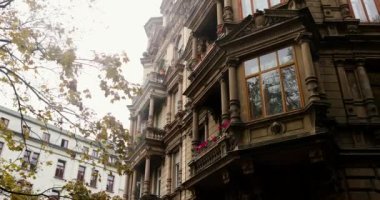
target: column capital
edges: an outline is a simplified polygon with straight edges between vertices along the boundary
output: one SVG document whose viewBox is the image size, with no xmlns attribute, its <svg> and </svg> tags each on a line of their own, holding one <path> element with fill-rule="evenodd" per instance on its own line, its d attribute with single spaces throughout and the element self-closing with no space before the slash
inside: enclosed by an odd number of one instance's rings
<svg viewBox="0 0 380 200">
<path fill-rule="evenodd" d="M 364 67 L 365 63 L 365 59 L 363 58 L 359 58 L 355 59 L 355 60 L 357 68 L 358 67 Z"/>
<path fill-rule="evenodd" d="M 303 32 L 299 33 L 295 39 L 295 41 L 301 44 L 302 43 L 307 42 L 307 43 L 311 41 L 312 37 L 312 33 L 308 32 Z"/>
<path fill-rule="evenodd" d="M 240 61 L 240 59 L 236 57 L 228 57 L 225 65 L 228 67 L 237 67 L 239 65 Z"/>
</svg>

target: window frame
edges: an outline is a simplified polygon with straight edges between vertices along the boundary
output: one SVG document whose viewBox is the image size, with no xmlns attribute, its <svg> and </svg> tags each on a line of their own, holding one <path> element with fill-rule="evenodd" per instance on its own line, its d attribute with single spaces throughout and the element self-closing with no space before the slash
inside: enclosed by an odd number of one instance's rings
<svg viewBox="0 0 380 200">
<path fill-rule="evenodd" d="M 0 141 L 0 156 L 2 154 L 4 147 L 4 142 Z"/>
<path fill-rule="evenodd" d="M 271 5 L 271 0 L 266 0 L 267 2 L 268 8 L 264 8 L 267 9 L 269 9 L 277 6 L 282 5 L 288 2 L 288 0 L 280 0 L 280 3 L 273 5 Z M 246 17 L 245 15 L 244 17 L 243 10 L 243 5 L 242 1 L 243 1 L 245 0 L 240 0 L 238 1 L 239 7 L 240 16 L 242 19 Z M 250 6 L 251 14 L 249 15 L 253 15 L 257 12 L 254 11 L 256 10 L 254 6 L 254 1 L 256 0 L 247 0 L 250 2 Z"/>
<path fill-rule="evenodd" d="M 99 174 L 99 171 L 95 169 L 93 169 L 91 173 L 91 177 L 90 181 L 89 186 L 93 188 L 97 188 L 97 182 Z"/>
<path fill-rule="evenodd" d="M 62 139 L 61 141 L 61 145 L 59 145 L 63 148 L 68 148 L 68 145 L 69 141 L 65 139 Z"/>
<path fill-rule="evenodd" d="M 109 192 L 113 193 L 114 190 L 115 176 L 111 174 L 108 174 L 107 178 L 106 191 Z M 110 179 L 111 178 L 113 179 Z"/>
<path fill-rule="evenodd" d="M 360 23 L 380 23 L 380 2 L 376 1 L 378 0 L 373 0 L 373 1 L 375 5 L 375 9 L 376 9 L 379 16 L 379 21 L 370 21 L 370 17 L 369 17 L 367 9 L 365 5 L 366 5 L 365 1 L 363 0 L 358 0 L 360 3 L 360 5 L 363 9 L 365 15 L 366 21 L 362 21 L 360 18 L 360 16 L 356 16 L 353 8 L 355 7 L 352 4 L 352 0 L 349 0 L 349 3 L 350 11 L 352 15 L 355 19 L 359 19 L 360 21 Z"/>
<path fill-rule="evenodd" d="M 85 175 L 86 167 L 82 165 L 79 165 L 78 170 L 77 177 L 77 181 L 79 181 L 84 182 L 85 180 Z"/>
<path fill-rule="evenodd" d="M 64 174 L 66 165 L 66 161 L 59 159 L 58 159 L 57 163 L 54 177 L 60 179 L 64 179 Z M 58 165 L 60 164 L 63 164 L 63 166 Z"/>
<path fill-rule="evenodd" d="M 297 59 L 296 49 L 294 45 L 289 45 L 287 46 L 274 49 L 276 50 L 268 51 L 263 54 L 259 54 L 255 56 L 245 60 L 242 63 L 243 70 L 244 72 L 244 76 L 246 99 L 249 110 L 249 120 L 257 120 L 265 118 L 284 114 L 289 113 L 296 112 L 304 107 L 304 101 L 301 78 L 300 73 L 298 68 Z M 273 114 L 269 114 L 267 109 L 269 108 L 267 105 L 266 99 L 264 95 L 262 80 L 262 75 L 272 71 L 276 71 L 279 75 L 279 83 L 281 92 L 281 96 L 282 112 L 275 113 Z M 299 108 L 288 111 L 286 103 L 286 97 L 284 85 L 284 79 L 282 75 L 282 70 L 293 66 L 297 85 L 298 86 L 299 100 L 300 105 Z M 249 99 L 250 95 L 248 84 L 248 80 L 254 77 L 258 77 L 259 79 L 260 94 L 261 102 L 261 116 L 257 117 L 253 116 L 252 112 L 251 103 Z M 259 59 L 264 56 L 272 54 L 275 53 L 277 65 L 263 70 L 262 71 Z M 280 63 L 279 51 L 288 48 L 292 48 L 293 58 L 291 62 L 284 63 Z M 257 59 L 257 63 L 258 71 L 254 73 L 246 74 L 245 69 L 245 62 L 249 61 Z"/>
</svg>

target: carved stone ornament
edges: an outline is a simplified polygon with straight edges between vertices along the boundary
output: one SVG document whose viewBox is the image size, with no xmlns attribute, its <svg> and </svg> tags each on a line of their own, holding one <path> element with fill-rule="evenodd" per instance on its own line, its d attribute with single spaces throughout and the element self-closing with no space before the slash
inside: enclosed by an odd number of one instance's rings
<svg viewBox="0 0 380 200">
<path fill-rule="evenodd" d="M 272 134 L 281 134 L 285 132 L 285 128 L 283 124 L 279 122 L 273 122 L 270 127 L 270 130 Z"/>
</svg>

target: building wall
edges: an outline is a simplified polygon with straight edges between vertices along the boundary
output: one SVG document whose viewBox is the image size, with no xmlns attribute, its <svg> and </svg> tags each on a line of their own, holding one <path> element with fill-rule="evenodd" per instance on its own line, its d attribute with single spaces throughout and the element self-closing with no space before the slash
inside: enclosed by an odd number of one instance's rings
<svg viewBox="0 0 380 200">
<path fill-rule="evenodd" d="M 38 161 L 36 177 L 37 178 L 28 180 L 33 186 L 33 191 L 43 191 L 52 187 L 61 187 L 69 181 L 76 181 L 79 166 L 85 166 L 85 177 L 84 179 L 86 184 L 90 183 L 92 169 L 95 169 L 99 171 L 99 180 L 97 183 L 97 188 L 88 187 L 94 192 L 105 191 L 107 183 L 107 176 L 111 173 L 115 176 L 114 183 L 113 193 L 107 193 L 112 196 L 117 195 L 122 196 L 124 195 L 125 179 L 125 175 L 119 175 L 114 167 L 104 166 L 98 163 L 93 159 L 86 161 L 82 161 L 80 155 L 83 150 L 83 146 L 89 147 L 89 155 L 92 155 L 92 151 L 96 149 L 95 146 L 91 145 L 92 141 L 76 135 L 77 139 L 73 138 L 74 134 L 70 135 L 69 131 L 62 131 L 57 128 L 50 125 L 46 126 L 42 124 L 38 121 L 29 117 L 25 117 L 27 123 L 31 128 L 31 132 L 30 137 L 27 141 L 28 150 L 35 152 L 40 154 Z M 9 120 L 8 129 L 16 133 L 14 136 L 14 140 L 18 142 L 23 142 L 18 133 L 20 133 L 20 121 L 19 114 L 15 111 L 0 106 L 0 116 Z M 0 141 L 4 143 L 4 147 L 0 155 L 0 159 L 8 161 L 17 161 L 14 163 L 21 165 L 21 162 L 17 159 L 22 159 L 24 155 L 25 150 L 21 151 L 11 151 L 2 137 Z M 63 179 L 54 178 L 58 160 L 62 160 L 66 162 Z M 42 133 L 47 131 L 50 135 L 50 143 L 48 144 L 42 141 Z M 61 139 L 65 139 L 69 141 L 67 149 L 60 147 L 61 143 Z M 77 152 L 74 160 L 67 151 L 73 151 Z M 15 177 L 19 176 L 16 172 Z M 51 161 L 51 165 L 47 163 Z"/>
</svg>

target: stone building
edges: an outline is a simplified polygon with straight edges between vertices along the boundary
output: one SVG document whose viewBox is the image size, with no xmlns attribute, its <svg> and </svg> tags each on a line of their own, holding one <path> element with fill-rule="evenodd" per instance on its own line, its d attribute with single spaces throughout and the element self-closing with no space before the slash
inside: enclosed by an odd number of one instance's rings
<svg viewBox="0 0 380 200">
<path fill-rule="evenodd" d="M 144 25 L 150 42 L 141 60 L 144 67 L 144 82 L 142 95 L 135 97 L 130 107 L 132 140 L 130 161 L 133 171 L 127 178 L 127 199 L 246 199 L 260 200 L 295 199 L 342 199 L 359 200 L 380 199 L 380 121 L 378 109 L 380 105 L 380 31 L 380 0 L 172 0 L 163 0 L 161 7 L 162 17 L 152 18 Z"/>
</svg>

